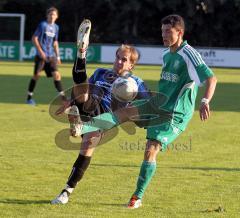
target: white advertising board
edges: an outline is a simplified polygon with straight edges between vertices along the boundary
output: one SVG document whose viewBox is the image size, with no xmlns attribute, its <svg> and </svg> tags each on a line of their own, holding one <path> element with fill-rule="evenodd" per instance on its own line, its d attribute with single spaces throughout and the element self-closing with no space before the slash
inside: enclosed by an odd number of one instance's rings
<svg viewBox="0 0 240 218">
<path fill-rule="evenodd" d="M 213 67 L 227 67 L 240 68 L 240 49 L 228 49 L 206 48 L 196 48 L 198 52 L 202 55 L 203 60 L 205 61 L 208 66 Z M 163 47 L 152 47 L 136 46 L 136 47 L 140 54 L 140 57 L 139 64 L 151 64 L 162 65 L 162 59 Z M 112 63 L 115 59 L 115 53 L 118 46 L 110 45 L 102 45 L 101 48 L 101 62 L 104 63 Z"/>
</svg>

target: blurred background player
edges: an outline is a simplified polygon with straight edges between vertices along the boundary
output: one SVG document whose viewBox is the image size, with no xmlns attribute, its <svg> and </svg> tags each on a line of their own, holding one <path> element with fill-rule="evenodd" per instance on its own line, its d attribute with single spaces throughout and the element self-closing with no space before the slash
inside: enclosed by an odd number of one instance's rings
<svg viewBox="0 0 240 218">
<path fill-rule="evenodd" d="M 36 53 L 35 59 L 34 74 L 29 83 L 28 90 L 27 100 L 27 104 L 34 105 L 36 104 L 33 98 L 32 99 L 34 89 L 35 89 L 38 78 L 39 79 L 41 71 L 44 70 L 47 77 L 53 77 L 54 81 L 55 88 L 56 88 L 60 95 L 64 96 L 64 93 L 61 81 L 61 76 L 58 70 L 57 65 L 61 63 L 59 52 L 58 38 L 59 30 L 59 26 L 55 22 L 58 17 L 58 10 L 54 7 L 50 7 L 46 13 L 47 20 L 40 23 L 34 33 L 32 37 L 32 41 L 35 46 L 37 50 L 37 55 Z"/>
<path fill-rule="evenodd" d="M 193 115 L 196 97 L 199 87 L 205 84 L 205 90 L 199 110 L 200 118 L 203 122 L 208 119 L 210 115 L 210 109 L 209 104 L 215 91 L 217 80 L 212 71 L 204 62 L 198 52 L 187 43 L 187 41 L 183 41 L 185 26 L 183 18 L 178 15 L 170 15 L 163 18 L 161 27 L 162 31 L 163 45 L 169 48 L 164 50 L 163 57 L 163 65 L 158 88 L 159 94 L 150 98 L 145 105 L 133 106 L 119 109 L 113 113 L 105 113 L 93 118 L 90 122 L 81 123 L 81 134 L 99 130 L 105 130 L 129 120 L 135 121 L 137 117 L 141 118 L 141 116 L 150 114 L 159 116 L 155 119 L 149 120 L 149 122 L 144 121 L 141 125 L 147 128 L 147 140 L 145 152 L 138 179 L 136 189 L 131 198 L 127 207 L 133 209 L 142 206 L 142 198 L 156 170 L 156 158 L 159 151 L 166 149 L 168 144 L 172 143 L 186 128 Z M 165 121 L 160 117 L 167 115 Z M 170 116 L 168 118 L 168 112 Z M 108 125 L 105 125 L 107 121 Z"/>
<path fill-rule="evenodd" d="M 72 99 L 68 117 L 70 121 L 70 132 L 72 136 L 80 136 L 77 129 L 78 125 L 73 124 L 78 124 L 78 120 L 73 120 L 79 118 L 79 113 L 83 120 L 91 120 L 91 117 L 98 115 L 105 112 L 111 112 L 118 108 L 126 107 L 130 103 L 126 102 L 120 102 L 113 98 L 111 91 L 112 83 L 120 76 L 131 77 L 137 82 L 138 88 L 138 93 L 136 98 L 149 98 L 149 93 L 143 81 L 129 72 L 132 71 L 139 58 L 139 54 L 135 48 L 129 45 L 122 45 L 117 49 L 115 61 L 112 69 L 98 68 L 90 78 L 87 78 L 86 69 L 86 54 L 89 42 L 89 36 L 91 28 L 91 22 L 86 19 L 81 24 L 78 31 L 77 46 L 78 46 L 77 57 L 74 63 L 72 73 L 74 84 L 72 92 Z M 68 202 L 70 194 L 72 193 L 77 184 L 82 178 L 89 165 L 95 147 L 104 136 L 104 133 L 97 131 L 92 133 L 82 135 L 82 140 L 79 154 L 74 164 L 66 185 L 59 195 L 50 203 L 55 204 L 65 204 Z M 69 106 L 65 104 L 58 113 L 62 112 Z"/>
</svg>

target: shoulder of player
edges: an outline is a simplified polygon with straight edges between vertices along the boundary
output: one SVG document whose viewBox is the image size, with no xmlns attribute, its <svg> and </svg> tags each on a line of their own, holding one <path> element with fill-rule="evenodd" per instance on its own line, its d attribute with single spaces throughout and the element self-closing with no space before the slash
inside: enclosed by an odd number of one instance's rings
<svg viewBox="0 0 240 218">
<path fill-rule="evenodd" d="M 43 27 L 48 25 L 47 21 L 45 20 L 44 20 L 39 23 L 40 24 L 38 25 Z"/>
<path fill-rule="evenodd" d="M 191 46 L 189 44 L 185 44 L 187 45 L 183 46 L 182 51 L 186 54 L 188 54 L 194 56 L 200 56 L 199 52 Z"/>
<path fill-rule="evenodd" d="M 44 20 L 40 22 L 39 21 L 37 28 L 36 27 L 35 31 L 33 35 L 35 36 L 38 35 L 45 30 L 46 26 L 47 26 L 47 22 Z M 36 33 L 37 31 L 37 35 Z"/>
<path fill-rule="evenodd" d="M 188 44 L 187 44 L 181 49 L 183 50 L 178 52 L 183 54 L 181 55 L 185 55 L 183 56 L 190 61 L 195 67 L 204 63 L 204 62 L 199 52 L 191 46 Z"/>
</svg>

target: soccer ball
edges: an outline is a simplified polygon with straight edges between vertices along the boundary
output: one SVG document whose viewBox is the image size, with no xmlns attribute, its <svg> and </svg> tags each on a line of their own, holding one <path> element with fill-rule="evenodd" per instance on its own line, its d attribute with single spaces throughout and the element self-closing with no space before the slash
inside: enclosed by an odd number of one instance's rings
<svg viewBox="0 0 240 218">
<path fill-rule="evenodd" d="M 114 97 L 118 100 L 122 102 L 128 102 L 134 99 L 136 96 L 138 92 L 138 87 L 137 83 L 133 78 L 129 77 L 128 78 L 124 77 L 119 77 L 113 82 L 112 87 L 112 93 Z"/>
</svg>

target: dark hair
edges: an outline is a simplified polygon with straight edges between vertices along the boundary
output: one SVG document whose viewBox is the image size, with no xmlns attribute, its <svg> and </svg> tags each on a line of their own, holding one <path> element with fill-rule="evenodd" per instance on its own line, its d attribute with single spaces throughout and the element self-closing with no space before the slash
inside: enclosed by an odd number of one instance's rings
<svg viewBox="0 0 240 218">
<path fill-rule="evenodd" d="M 54 7 L 51 7 L 47 9 L 46 14 L 47 15 L 53 11 L 54 11 L 58 14 L 56 15 L 60 14 L 58 13 L 58 9 Z"/>
<path fill-rule="evenodd" d="M 169 24 L 173 27 L 179 28 L 183 30 L 184 32 L 185 28 L 185 25 L 184 20 L 180 15 L 172 14 L 173 15 L 169 15 L 165 17 L 161 20 L 161 24 L 163 25 L 164 24 Z"/>
</svg>

